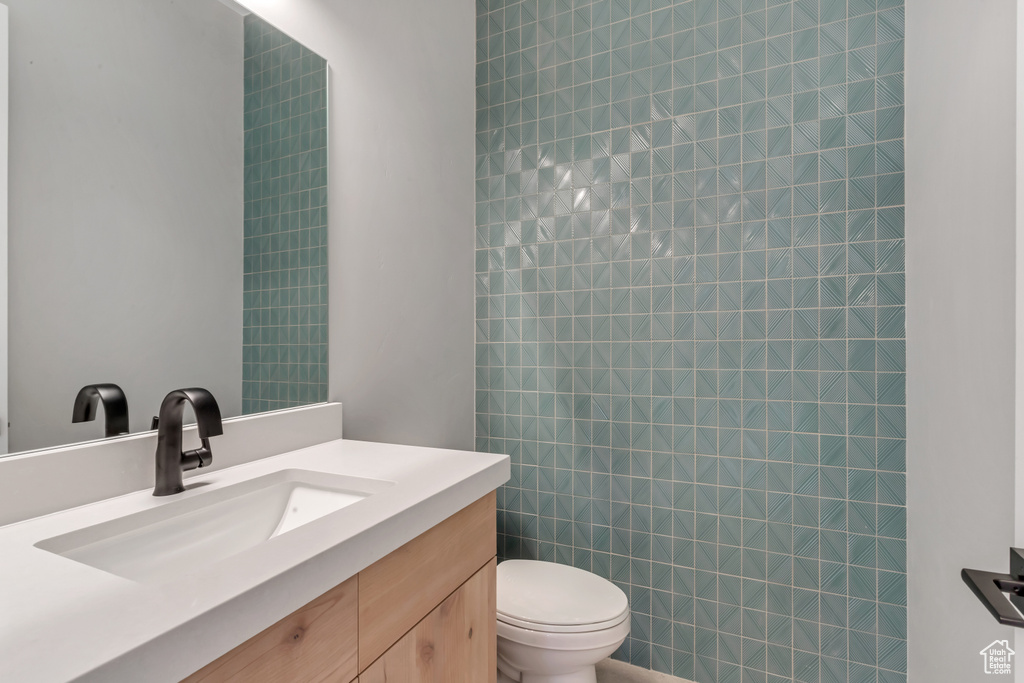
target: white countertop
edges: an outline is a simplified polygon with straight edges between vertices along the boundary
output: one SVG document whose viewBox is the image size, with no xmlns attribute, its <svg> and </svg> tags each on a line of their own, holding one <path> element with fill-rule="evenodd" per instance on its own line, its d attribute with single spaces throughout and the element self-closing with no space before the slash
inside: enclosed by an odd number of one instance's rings
<svg viewBox="0 0 1024 683">
<path fill-rule="evenodd" d="M 508 456 L 339 440 L 186 479 L 187 485 L 203 481 L 206 485 L 171 497 L 154 498 L 150 489 L 0 527 L 0 681 L 19 683 L 83 681 L 177 682 L 507 481 L 510 469 Z M 35 547 L 39 541 L 284 469 L 296 469 L 390 481 L 395 484 L 359 502 L 272 539 L 255 548 L 158 585 L 133 582 Z"/>
</svg>

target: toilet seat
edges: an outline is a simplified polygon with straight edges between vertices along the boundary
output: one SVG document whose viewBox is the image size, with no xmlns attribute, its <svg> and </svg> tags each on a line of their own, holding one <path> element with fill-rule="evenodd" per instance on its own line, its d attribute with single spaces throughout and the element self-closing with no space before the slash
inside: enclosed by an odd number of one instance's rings
<svg viewBox="0 0 1024 683">
<path fill-rule="evenodd" d="M 629 617 L 628 601 L 624 592 L 608 580 L 574 567 L 547 562 L 524 560 L 510 560 L 497 565 L 497 621 L 519 628 L 548 633 L 579 633 L 601 631 L 618 626 Z"/>
<path fill-rule="evenodd" d="M 497 634 L 499 641 L 504 640 L 522 645 L 553 651 L 582 651 L 611 646 L 614 650 L 626 637 L 631 629 L 628 611 L 621 620 L 609 627 L 598 630 L 592 630 L 571 632 L 543 631 L 512 625 L 501 619 L 497 619 Z"/>
<path fill-rule="evenodd" d="M 614 618 L 606 621 L 588 624 L 550 624 L 538 622 L 534 622 L 498 612 L 497 616 L 498 622 L 519 628 L 547 633 L 581 633 L 605 630 L 617 626 L 630 617 L 628 608 Z"/>
</svg>

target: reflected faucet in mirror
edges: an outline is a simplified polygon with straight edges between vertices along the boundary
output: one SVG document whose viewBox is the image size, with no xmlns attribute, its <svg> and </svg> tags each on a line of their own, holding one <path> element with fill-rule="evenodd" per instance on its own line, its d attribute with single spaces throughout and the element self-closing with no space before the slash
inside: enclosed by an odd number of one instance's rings
<svg viewBox="0 0 1024 683">
<path fill-rule="evenodd" d="M 156 454 L 156 478 L 153 496 L 171 495 L 185 491 L 181 475 L 185 471 L 207 466 L 212 463 L 212 452 L 209 439 L 223 433 L 221 414 L 216 400 L 208 390 L 200 388 L 177 389 L 167 394 L 161 405 L 159 413 L 159 427 Z M 201 442 L 201 448 L 182 452 L 183 428 L 183 416 L 186 403 L 191 404 L 196 418 L 197 429 Z"/>
<path fill-rule="evenodd" d="M 111 437 L 129 433 L 129 419 L 127 398 L 124 392 L 117 384 L 109 383 L 103 383 L 83 386 L 79 391 L 75 399 L 72 420 L 73 424 L 96 420 L 98 405 L 102 402 L 104 413 L 104 437 Z"/>
</svg>

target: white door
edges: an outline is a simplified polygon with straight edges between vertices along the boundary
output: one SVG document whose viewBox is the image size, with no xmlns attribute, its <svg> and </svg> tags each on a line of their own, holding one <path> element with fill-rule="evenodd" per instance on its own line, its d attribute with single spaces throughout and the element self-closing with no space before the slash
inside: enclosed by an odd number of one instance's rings
<svg viewBox="0 0 1024 683">
<path fill-rule="evenodd" d="M 1024 0 L 1017 0 L 1017 53 L 1016 170 L 1016 314 L 1015 413 L 1015 503 L 1014 546 L 1024 549 Z M 1017 629 L 1015 642 L 1017 652 L 1024 652 L 1024 629 Z M 1015 668 L 1015 683 L 1024 683 L 1024 667 L 1018 664 Z"/>
<path fill-rule="evenodd" d="M 9 439 L 8 371 L 8 139 L 9 117 L 9 24 L 8 9 L 6 5 L 0 4 L 0 454 L 7 454 Z"/>
</svg>

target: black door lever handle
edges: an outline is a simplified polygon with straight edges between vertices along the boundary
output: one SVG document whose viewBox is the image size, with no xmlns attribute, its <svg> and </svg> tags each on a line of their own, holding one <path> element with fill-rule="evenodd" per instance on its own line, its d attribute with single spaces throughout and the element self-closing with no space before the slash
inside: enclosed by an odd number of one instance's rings
<svg viewBox="0 0 1024 683">
<path fill-rule="evenodd" d="M 961 576 L 963 580 L 1000 624 L 1024 629 L 1024 617 L 1017 607 L 1024 607 L 1024 549 L 1010 548 L 1010 574 L 1002 574 L 967 568 L 962 569 Z"/>
</svg>

